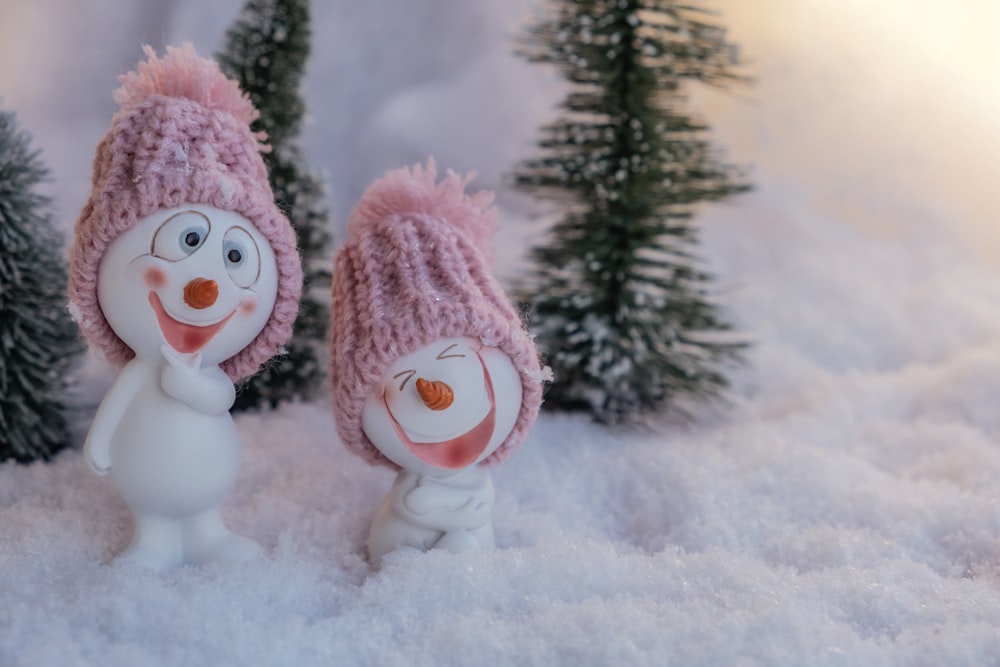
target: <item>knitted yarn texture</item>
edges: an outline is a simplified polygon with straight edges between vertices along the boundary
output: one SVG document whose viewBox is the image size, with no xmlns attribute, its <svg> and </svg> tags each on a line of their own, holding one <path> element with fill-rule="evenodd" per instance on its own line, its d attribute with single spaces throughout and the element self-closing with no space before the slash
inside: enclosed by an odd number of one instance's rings
<svg viewBox="0 0 1000 667">
<path fill-rule="evenodd" d="M 543 374 L 534 344 L 514 307 L 489 269 L 497 210 L 491 206 L 494 194 L 484 190 L 468 196 L 463 190 L 473 175 L 462 177 L 450 171 L 439 184 L 434 161 L 389 172 L 366 191 L 348 220 L 347 239 L 335 258 L 331 328 L 331 384 L 338 432 L 346 448 L 370 462 L 399 468 L 378 451 L 361 429 L 361 415 L 365 399 L 376 391 L 388 366 L 397 359 L 441 338 L 470 336 L 507 354 L 520 374 L 523 392 L 518 420 L 508 438 L 483 462 L 490 464 L 504 460 L 523 440 L 537 416 L 541 401 Z"/>
<path fill-rule="evenodd" d="M 201 58 L 188 43 L 170 48 L 161 60 L 150 46 L 143 47 L 147 60 L 119 78 L 122 85 L 113 95 L 120 108 L 112 119 L 109 131 L 99 143 L 93 165 L 92 191 L 75 226 L 75 239 L 70 254 L 69 296 L 72 312 L 86 338 L 118 367 L 134 357 L 134 352 L 113 332 L 98 303 L 98 276 L 101 259 L 113 240 L 155 211 L 190 204 L 203 204 L 238 213 L 251 221 L 271 245 L 278 265 L 277 302 L 265 327 L 247 347 L 220 365 L 234 381 L 253 374 L 290 339 L 302 286 L 302 272 L 294 230 L 274 202 L 261 152 L 269 150 L 263 134 L 251 132 L 250 125 L 259 114 L 235 81 L 224 76 L 215 62 Z"/>
</svg>

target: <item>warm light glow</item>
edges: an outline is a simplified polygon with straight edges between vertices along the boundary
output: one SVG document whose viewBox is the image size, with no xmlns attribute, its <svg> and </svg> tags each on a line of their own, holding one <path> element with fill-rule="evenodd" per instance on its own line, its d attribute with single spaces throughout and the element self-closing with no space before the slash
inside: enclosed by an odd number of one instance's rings
<svg viewBox="0 0 1000 667">
<path fill-rule="evenodd" d="M 873 3 L 866 0 L 756 0 L 752 3 L 733 0 L 715 3 L 732 39 L 739 42 L 758 83 L 742 96 L 698 92 L 696 100 L 707 105 L 721 144 L 728 146 L 735 158 L 756 164 L 759 170 L 820 200 L 835 214 L 837 209 L 866 210 L 867 222 L 889 229 L 908 224 L 890 212 L 879 221 L 879 211 L 898 211 L 899 206 L 884 204 L 921 198 L 930 210 L 939 202 L 942 215 L 954 217 L 956 225 L 1000 250 L 1000 236 L 993 238 L 1000 209 L 996 195 L 1000 145 L 1000 42 L 993 37 L 1000 24 L 1000 4 L 992 0 L 882 0 Z"/>
</svg>

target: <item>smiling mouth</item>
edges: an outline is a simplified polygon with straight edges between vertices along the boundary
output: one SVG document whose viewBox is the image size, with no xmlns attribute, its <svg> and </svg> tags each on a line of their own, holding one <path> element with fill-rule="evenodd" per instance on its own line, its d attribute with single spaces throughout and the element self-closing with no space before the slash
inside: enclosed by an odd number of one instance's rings
<svg viewBox="0 0 1000 667">
<path fill-rule="evenodd" d="M 196 352 L 206 345 L 230 319 L 235 314 L 235 310 L 216 323 L 203 326 L 198 326 L 177 321 L 167 313 L 155 291 L 149 291 L 149 302 L 156 315 L 160 330 L 168 344 L 178 352 L 188 354 Z"/>
<path fill-rule="evenodd" d="M 383 401 L 397 435 L 406 448 L 423 461 L 440 468 L 457 470 L 472 464 L 486 449 L 494 433 L 496 418 L 496 407 L 491 377 L 481 356 L 477 353 L 484 372 L 484 382 L 490 407 L 488 413 L 479 423 L 463 434 L 444 441 L 425 443 L 416 443 L 409 438 L 392 413 L 384 396 Z"/>
</svg>

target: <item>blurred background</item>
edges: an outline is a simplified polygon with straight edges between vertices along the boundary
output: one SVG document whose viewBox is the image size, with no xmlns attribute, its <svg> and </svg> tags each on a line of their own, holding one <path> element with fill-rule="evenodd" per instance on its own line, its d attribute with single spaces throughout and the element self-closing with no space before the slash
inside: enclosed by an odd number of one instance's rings
<svg viewBox="0 0 1000 667">
<path fill-rule="evenodd" d="M 751 165 L 756 191 L 704 209 L 700 217 L 706 259 L 729 293 L 740 324 L 760 337 L 780 336 L 782 323 L 805 318 L 802 306 L 822 302 L 832 312 L 796 334 L 833 364 L 863 365 L 934 355 L 934 342 L 900 345 L 898 333 L 932 322 L 938 339 L 954 341 L 994 335 L 994 327 L 963 311 L 953 331 L 940 307 L 968 289 L 964 283 L 941 289 L 971 257 L 994 267 L 1000 256 L 1000 211 L 996 180 L 1000 165 L 1000 39 L 1000 4 L 992 0 L 753 0 L 709 1 L 740 47 L 756 85 L 733 93 L 693 89 L 691 104 L 714 124 L 714 139 L 736 163 Z M 564 87 L 552 69 L 525 62 L 514 54 L 515 39 L 538 12 L 541 0 L 324 0 L 313 5 L 313 54 L 305 79 L 310 118 L 302 140 L 312 165 L 323 170 L 330 194 L 336 244 L 350 209 L 367 185 L 387 170 L 435 155 L 440 167 L 478 171 L 477 186 L 497 189 L 503 213 L 497 271 L 503 278 L 515 275 L 526 246 L 540 234 L 539 204 L 510 191 L 506 180 L 517 161 L 533 155 L 538 126 L 554 118 Z M 142 42 L 157 47 L 190 40 L 204 56 L 217 53 L 242 0 L 100 0 L 0 0 L 0 98 L 33 136 L 53 174 L 49 185 L 61 224 L 70 229 L 87 195 L 93 150 L 110 123 L 117 77 L 140 61 Z M 927 308 L 886 315 L 886 304 L 908 297 L 924 273 L 934 276 Z M 823 281 L 806 281 L 785 307 L 771 286 L 788 284 L 803 272 L 826 273 Z M 838 340 L 830 328 L 853 311 L 855 340 Z M 855 279 L 846 276 L 858 262 L 883 266 Z M 901 288 L 865 296 L 873 281 L 898 283 Z M 905 321 L 925 311 L 926 322 Z M 887 253 L 909 253 L 905 262 Z"/>
<path fill-rule="evenodd" d="M 695 93 L 695 102 L 715 124 L 717 141 L 739 162 L 755 164 L 759 192 L 809 200 L 810 206 L 898 234 L 908 223 L 885 213 L 912 206 L 910 215 L 940 215 L 980 235 L 1000 211 L 993 185 L 1000 146 L 1000 39 L 1000 4 L 990 0 L 882 0 L 875 4 L 858 0 L 715 0 L 707 5 L 719 10 L 758 83 L 741 94 Z M 311 121 L 303 139 L 313 163 L 326 169 L 336 223 L 339 227 L 364 187 L 387 169 L 435 155 L 442 166 L 479 172 L 479 185 L 500 188 L 513 163 L 531 154 L 536 128 L 551 117 L 561 93 L 559 81 L 548 67 L 528 64 L 513 55 L 513 41 L 538 9 L 541 0 L 367 0 L 325 0 L 313 6 L 313 55 L 306 78 Z M 143 42 L 162 50 L 164 45 L 191 40 L 203 55 L 215 54 L 242 0 L 105 0 L 83 3 L 72 0 L 0 0 L 0 97 L 5 108 L 15 110 L 50 164 L 60 217 L 69 224 L 87 194 L 91 156 L 115 109 L 111 96 L 119 74 L 135 66 Z"/>
<path fill-rule="evenodd" d="M 530 151 L 534 132 L 559 94 L 553 74 L 515 58 L 512 44 L 535 4 L 528 0 L 498 3 L 461 0 L 350 2 L 313 2 L 313 43 L 306 84 L 309 119 L 302 140 L 312 163 L 326 172 L 337 230 L 366 186 L 386 170 L 435 156 L 441 167 L 479 172 L 478 186 L 497 187 L 512 164 Z M 142 57 L 140 45 L 148 42 L 162 54 L 164 45 L 192 41 L 201 55 L 212 56 L 222 48 L 224 33 L 240 9 L 243 0 L 221 0 L 208 3 L 191 0 L 104 0 L 96 2 L 2 0 L 0 15 L 0 96 L 3 106 L 18 113 L 24 128 L 33 134 L 54 174 L 53 190 L 62 217 L 69 226 L 88 194 L 91 157 L 116 108 L 111 98 L 119 74 L 133 68 Z"/>
</svg>

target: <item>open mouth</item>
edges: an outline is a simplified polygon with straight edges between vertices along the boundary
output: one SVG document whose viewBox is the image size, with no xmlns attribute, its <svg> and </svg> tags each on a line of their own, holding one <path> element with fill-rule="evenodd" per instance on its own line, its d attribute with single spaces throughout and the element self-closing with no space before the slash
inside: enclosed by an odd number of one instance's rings
<svg viewBox="0 0 1000 667">
<path fill-rule="evenodd" d="M 160 329 L 167 343 L 178 352 L 188 354 L 196 352 L 206 345 L 230 319 L 235 314 L 235 310 L 218 322 L 203 326 L 192 325 L 177 321 L 167 313 L 155 291 L 149 291 L 149 301 L 156 315 Z"/>
<path fill-rule="evenodd" d="M 484 382 L 490 407 L 488 413 L 479 423 L 463 434 L 444 441 L 425 443 L 418 443 L 411 440 L 397 421 L 384 397 L 383 402 L 392 422 L 395 432 L 407 449 L 423 461 L 440 468 L 457 470 L 472 464 L 486 449 L 494 432 L 496 419 L 496 407 L 491 377 L 481 356 L 479 357 L 484 373 Z"/>
</svg>

